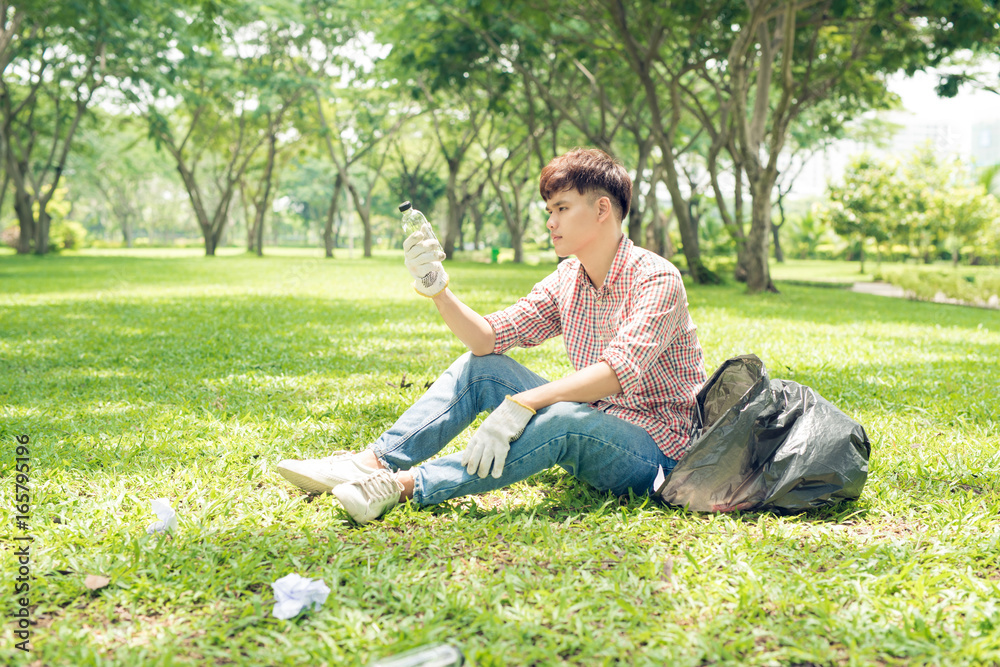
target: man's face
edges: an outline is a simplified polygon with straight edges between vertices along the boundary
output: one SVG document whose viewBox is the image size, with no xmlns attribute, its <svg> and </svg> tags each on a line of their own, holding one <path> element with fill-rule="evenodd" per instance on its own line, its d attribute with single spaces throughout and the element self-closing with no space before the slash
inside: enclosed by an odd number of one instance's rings
<svg viewBox="0 0 1000 667">
<path fill-rule="evenodd" d="M 599 227 L 598 218 L 600 197 L 594 193 L 580 194 L 574 187 L 554 194 L 546 202 L 546 211 L 549 215 L 547 225 L 557 256 L 564 257 L 578 255 L 580 251 L 584 250 L 598 238 Z"/>
</svg>

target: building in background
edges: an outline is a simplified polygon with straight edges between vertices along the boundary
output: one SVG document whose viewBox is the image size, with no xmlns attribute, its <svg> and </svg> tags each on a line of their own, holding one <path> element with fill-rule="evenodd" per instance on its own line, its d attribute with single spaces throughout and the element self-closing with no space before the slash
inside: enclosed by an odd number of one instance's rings
<svg viewBox="0 0 1000 667">
<path fill-rule="evenodd" d="M 974 123 L 972 129 L 971 160 L 974 167 L 979 168 L 1000 164 L 1000 120 L 995 120 L 991 122 Z"/>
<path fill-rule="evenodd" d="M 810 159 L 795 182 L 791 198 L 807 198 L 824 197 L 828 181 L 840 179 L 849 160 L 865 151 L 884 156 L 894 156 L 903 159 L 928 142 L 942 159 L 958 157 L 975 169 L 1000 163 L 1000 95 L 963 88 L 955 98 L 938 98 L 935 89 L 938 80 L 935 74 L 921 72 L 912 77 L 896 76 L 889 81 L 889 88 L 900 96 L 904 108 L 884 114 L 884 120 L 900 126 L 887 147 L 879 148 L 853 141 L 842 141 Z"/>
</svg>

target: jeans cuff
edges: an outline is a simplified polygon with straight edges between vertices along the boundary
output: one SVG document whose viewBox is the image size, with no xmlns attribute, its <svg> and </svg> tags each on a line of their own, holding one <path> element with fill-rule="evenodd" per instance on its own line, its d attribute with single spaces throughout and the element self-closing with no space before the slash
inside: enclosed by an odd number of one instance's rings
<svg viewBox="0 0 1000 667">
<path fill-rule="evenodd" d="M 377 446 L 372 445 L 369 449 L 383 467 L 395 473 L 399 471 L 399 469 L 386 460 L 384 451 L 380 451 Z"/>
<path fill-rule="evenodd" d="M 418 465 L 410 469 L 413 481 L 413 492 L 411 502 L 419 506 L 424 506 L 423 498 L 424 496 L 422 479 L 423 471 Z"/>
</svg>

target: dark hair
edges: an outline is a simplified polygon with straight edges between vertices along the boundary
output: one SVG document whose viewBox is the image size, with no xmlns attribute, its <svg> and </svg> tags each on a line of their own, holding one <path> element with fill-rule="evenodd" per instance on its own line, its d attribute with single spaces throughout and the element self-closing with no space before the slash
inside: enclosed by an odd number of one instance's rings
<svg viewBox="0 0 1000 667">
<path fill-rule="evenodd" d="M 629 212 L 632 194 L 632 182 L 623 164 L 603 150 L 578 148 L 552 159 L 540 172 L 539 191 L 543 199 L 547 201 L 556 193 L 569 189 L 574 188 L 582 195 L 593 193 L 608 196 L 616 213 L 620 215 L 619 220 L 623 220 Z"/>
</svg>

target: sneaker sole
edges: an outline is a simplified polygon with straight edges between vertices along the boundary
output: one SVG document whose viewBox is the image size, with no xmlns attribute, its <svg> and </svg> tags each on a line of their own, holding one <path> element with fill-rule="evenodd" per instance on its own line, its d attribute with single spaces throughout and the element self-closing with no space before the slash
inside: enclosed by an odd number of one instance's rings
<svg viewBox="0 0 1000 667">
<path fill-rule="evenodd" d="M 333 486 L 326 485 L 296 471 L 278 465 L 277 472 L 288 481 L 299 488 L 311 494 L 320 494 L 332 492 Z"/>
</svg>

